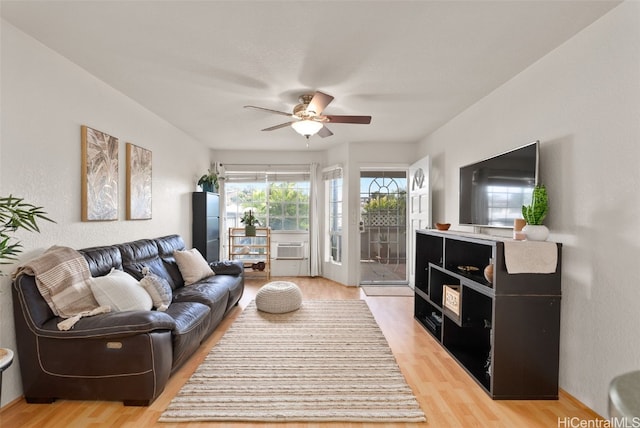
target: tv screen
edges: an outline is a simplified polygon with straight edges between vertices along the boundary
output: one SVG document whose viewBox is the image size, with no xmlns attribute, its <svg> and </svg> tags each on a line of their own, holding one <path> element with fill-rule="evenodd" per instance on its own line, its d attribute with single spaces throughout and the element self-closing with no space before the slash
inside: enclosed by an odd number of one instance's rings
<svg viewBox="0 0 640 428">
<path fill-rule="evenodd" d="M 533 189 L 537 182 L 539 157 L 539 140 L 529 144 L 499 155 L 460 168 L 459 219 L 460 225 L 469 225 L 499 227 L 512 227 L 514 218 L 522 218 L 521 207 L 531 203 L 531 196 Z"/>
</svg>

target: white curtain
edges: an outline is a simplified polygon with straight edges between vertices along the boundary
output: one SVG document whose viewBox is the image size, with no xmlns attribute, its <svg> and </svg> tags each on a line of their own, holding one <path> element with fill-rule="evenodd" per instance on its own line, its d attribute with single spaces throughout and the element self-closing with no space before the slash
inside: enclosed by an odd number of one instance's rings
<svg viewBox="0 0 640 428">
<path fill-rule="evenodd" d="M 220 254 L 219 259 L 222 260 L 228 258 L 227 250 L 226 250 L 228 239 L 228 232 L 226 224 L 226 215 L 225 217 L 226 210 L 225 179 L 226 178 L 224 166 L 220 163 L 216 161 L 214 169 L 218 176 L 219 209 L 220 215 L 219 220 Z"/>
<path fill-rule="evenodd" d="M 320 209 L 319 196 L 320 195 L 319 188 L 320 183 L 317 176 L 318 163 L 311 163 L 310 168 L 310 226 L 309 246 L 310 252 L 310 277 L 321 276 L 322 257 L 321 252 L 321 227 L 318 214 Z"/>
</svg>

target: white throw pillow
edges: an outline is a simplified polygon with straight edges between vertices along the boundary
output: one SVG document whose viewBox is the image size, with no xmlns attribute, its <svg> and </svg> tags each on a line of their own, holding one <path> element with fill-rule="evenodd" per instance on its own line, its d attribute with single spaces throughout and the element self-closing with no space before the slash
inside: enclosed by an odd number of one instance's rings
<svg viewBox="0 0 640 428">
<path fill-rule="evenodd" d="M 176 250 L 174 253 L 174 257 L 186 285 L 190 285 L 204 278 L 215 275 L 207 262 L 201 254 L 196 248 L 190 250 L 182 251 Z"/>
<path fill-rule="evenodd" d="M 109 274 L 105 276 L 92 278 L 91 283 L 91 290 L 98 303 L 102 306 L 109 306 L 114 311 L 151 310 L 153 303 L 151 298 L 147 292 L 142 288 L 137 280 L 127 273 L 114 268 Z"/>
<path fill-rule="evenodd" d="M 172 300 L 172 290 L 167 280 L 148 271 L 148 268 L 144 268 L 143 271 L 144 277 L 140 280 L 140 284 L 144 290 L 148 293 L 152 300 L 154 307 L 159 311 L 166 311 Z"/>
</svg>

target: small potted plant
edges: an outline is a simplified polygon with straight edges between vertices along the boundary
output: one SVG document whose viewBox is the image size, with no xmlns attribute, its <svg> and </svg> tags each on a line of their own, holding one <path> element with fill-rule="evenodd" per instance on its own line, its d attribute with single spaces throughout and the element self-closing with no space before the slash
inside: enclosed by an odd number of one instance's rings
<svg viewBox="0 0 640 428">
<path fill-rule="evenodd" d="M 522 213 L 523 217 L 527 223 L 523 229 L 523 231 L 526 235 L 528 240 L 538 241 L 542 241 L 546 240 L 549 234 L 549 229 L 543 225 L 543 222 L 548 213 L 548 198 L 546 189 L 544 185 L 536 185 L 533 191 L 531 205 L 522 205 Z"/>
<path fill-rule="evenodd" d="M 256 236 L 256 225 L 259 225 L 259 221 L 253 214 L 252 210 L 247 210 L 243 215 L 240 221 L 245 225 L 245 236 Z"/>
<path fill-rule="evenodd" d="M 209 169 L 207 174 L 204 174 L 199 180 L 197 184 L 201 186 L 204 192 L 217 192 L 218 188 L 218 177 L 216 173 L 210 169 Z"/>
</svg>

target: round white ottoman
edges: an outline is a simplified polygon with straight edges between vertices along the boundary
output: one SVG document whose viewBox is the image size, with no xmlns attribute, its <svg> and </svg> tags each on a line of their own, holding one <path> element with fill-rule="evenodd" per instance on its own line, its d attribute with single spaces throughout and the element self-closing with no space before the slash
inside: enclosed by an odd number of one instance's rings
<svg viewBox="0 0 640 428">
<path fill-rule="evenodd" d="M 302 294 L 298 286 L 292 282 L 282 281 L 273 281 L 262 286 L 257 293 L 255 298 L 257 309 L 264 312 L 273 313 L 284 313 L 293 311 L 299 309 L 302 303 Z"/>
</svg>

